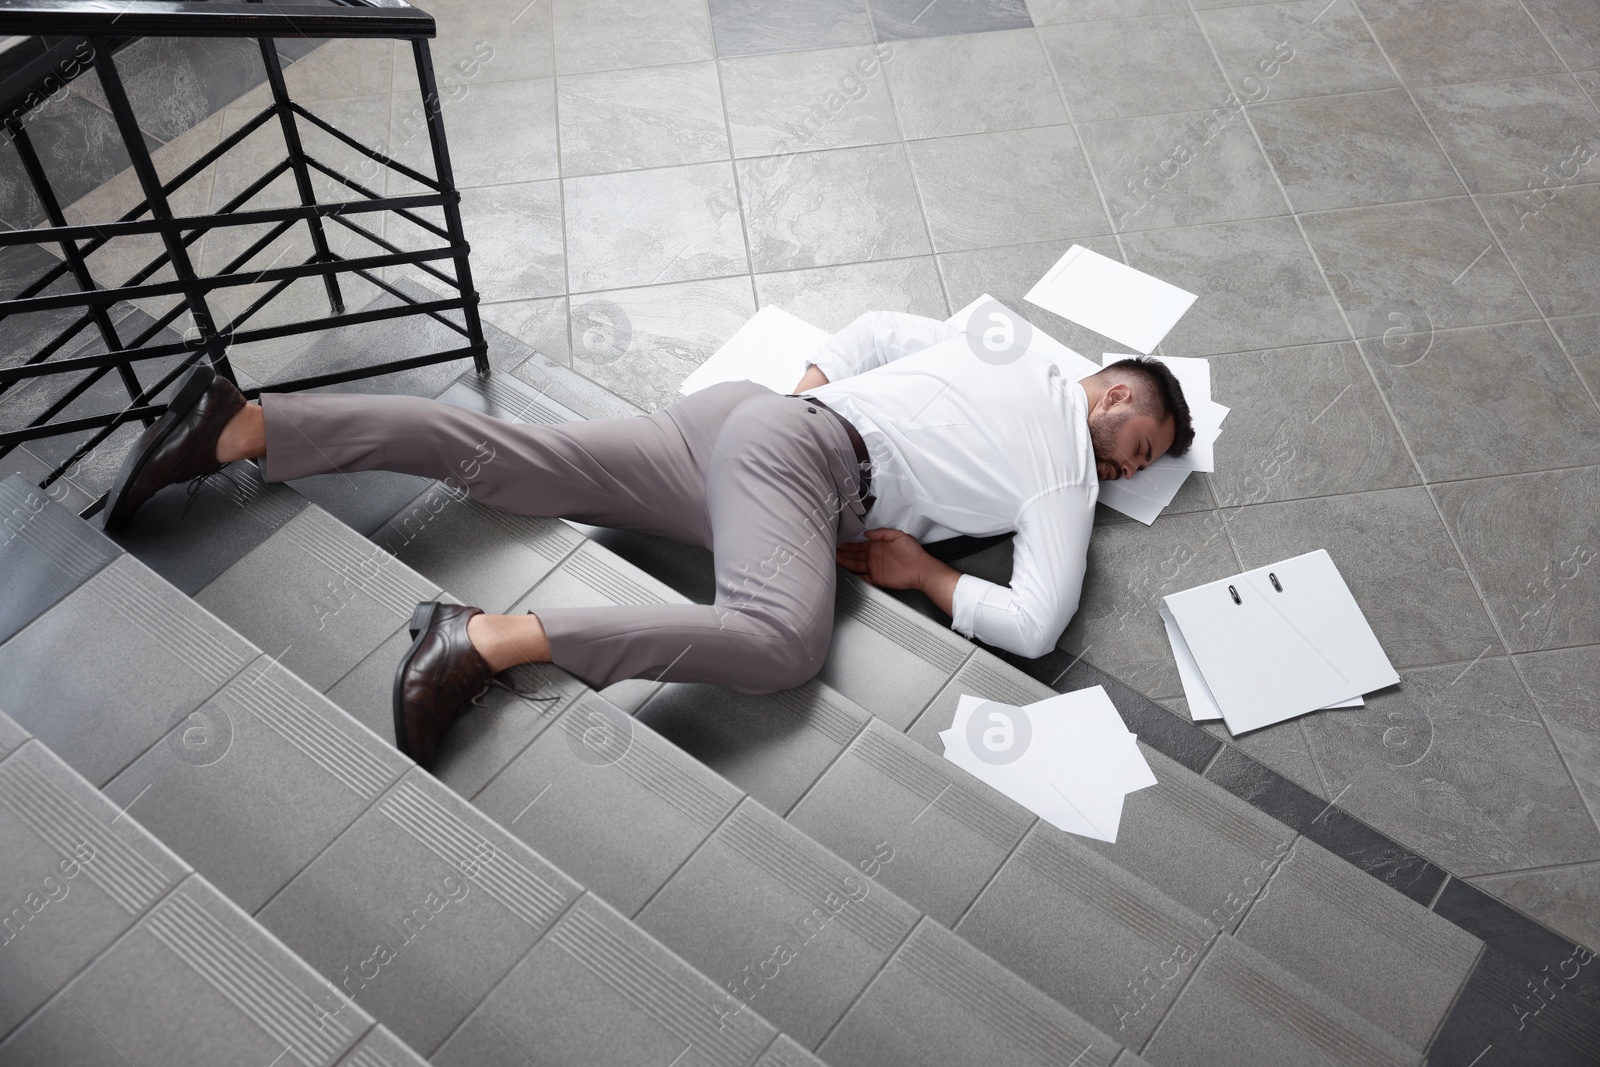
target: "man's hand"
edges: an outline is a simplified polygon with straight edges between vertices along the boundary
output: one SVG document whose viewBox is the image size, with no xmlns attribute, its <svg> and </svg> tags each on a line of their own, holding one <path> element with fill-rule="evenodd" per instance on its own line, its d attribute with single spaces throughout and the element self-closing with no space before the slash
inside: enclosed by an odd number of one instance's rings
<svg viewBox="0 0 1600 1067">
<path fill-rule="evenodd" d="M 838 563 L 853 573 L 863 576 L 869 584 L 886 589 L 919 589 L 947 614 L 951 614 L 953 594 L 961 573 L 928 554 L 916 539 L 903 531 L 887 528 L 866 530 L 867 541 L 837 546 L 836 557 Z"/>
<path fill-rule="evenodd" d="M 808 366 L 806 372 L 793 391 L 796 394 L 804 394 L 815 388 L 828 384 L 829 380 L 817 366 L 813 364 Z"/>
</svg>

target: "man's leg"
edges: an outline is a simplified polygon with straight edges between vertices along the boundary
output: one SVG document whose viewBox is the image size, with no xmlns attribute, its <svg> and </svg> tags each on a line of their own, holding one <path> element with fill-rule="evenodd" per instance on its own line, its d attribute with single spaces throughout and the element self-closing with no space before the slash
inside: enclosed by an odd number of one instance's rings
<svg viewBox="0 0 1600 1067">
<path fill-rule="evenodd" d="M 717 579 L 717 597 L 713 605 L 656 605 L 555 609 L 538 613 L 553 661 L 597 689 L 626 678 L 723 684 L 744 692 L 765 693 L 798 685 L 813 676 L 823 663 L 832 634 L 836 573 L 835 552 L 839 539 L 860 533 L 859 505 L 853 493 L 855 457 L 843 429 L 833 417 L 800 400 L 768 393 L 748 399 L 732 411 L 714 441 L 707 472 L 707 499 Z"/>
</svg>

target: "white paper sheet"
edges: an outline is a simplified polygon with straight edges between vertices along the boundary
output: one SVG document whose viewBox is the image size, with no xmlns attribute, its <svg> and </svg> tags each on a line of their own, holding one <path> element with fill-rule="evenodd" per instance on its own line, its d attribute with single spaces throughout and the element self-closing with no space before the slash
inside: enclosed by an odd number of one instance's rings
<svg viewBox="0 0 1600 1067">
<path fill-rule="evenodd" d="M 1076 381 L 1101 369 L 1088 358 L 1069 348 L 1037 327 L 1030 325 L 1032 331 L 1028 350 L 1042 354 L 1057 364 L 1062 374 L 1071 380 Z M 973 312 L 982 305 L 991 301 L 1000 303 L 986 292 L 947 319 L 947 323 L 961 329 L 965 329 Z M 1012 313 L 1025 320 L 1018 312 L 1008 308 Z"/>
<path fill-rule="evenodd" d="M 1326 550 L 1319 550 L 1164 597 L 1164 606 L 1173 619 L 1231 733 L 1239 734 L 1350 700 L 1400 680 Z"/>
<path fill-rule="evenodd" d="M 1026 300 L 1147 355 L 1151 353 L 1196 299 L 1195 295 L 1075 243 L 1025 296 Z"/>
<path fill-rule="evenodd" d="M 1160 357 L 1179 380 L 1190 406 L 1195 439 L 1189 451 L 1182 457 L 1162 456 L 1130 479 L 1102 482 L 1098 501 L 1149 526 L 1171 502 L 1191 471 L 1215 471 L 1214 442 L 1221 432 L 1222 423 L 1231 409 L 1211 399 L 1209 360 L 1192 357 Z M 1101 365 L 1108 365 L 1127 357 L 1123 354 L 1104 353 Z"/>
<path fill-rule="evenodd" d="M 1115 841 L 1125 794 L 1156 784 L 1153 772 L 1102 687 L 1055 696 L 1021 708 L 962 694 L 951 729 L 941 732 L 946 758 L 1061 829 L 1102 840 Z M 969 731 L 974 713 L 1026 718 L 1031 737 L 1018 759 L 998 766 L 975 755 L 968 739 L 987 725 Z M 1013 729 L 1013 723 L 995 720 Z"/>
<path fill-rule="evenodd" d="M 736 332 L 721 348 L 685 379 L 679 390 L 685 396 L 712 385 L 727 381 L 750 380 L 782 394 L 790 394 L 804 375 L 811 360 L 829 336 L 827 332 L 778 307 L 770 306 L 761 309 Z"/>
</svg>

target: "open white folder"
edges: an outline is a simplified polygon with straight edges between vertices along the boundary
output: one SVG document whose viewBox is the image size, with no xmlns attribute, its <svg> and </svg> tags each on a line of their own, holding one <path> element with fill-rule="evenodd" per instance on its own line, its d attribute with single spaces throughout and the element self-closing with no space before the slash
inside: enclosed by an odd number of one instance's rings
<svg viewBox="0 0 1600 1067">
<path fill-rule="evenodd" d="M 1230 731 L 1236 735 L 1346 701 L 1400 680 L 1327 551 L 1319 550 L 1164 597 L 1165 605 Z"/>
<path fill-rule="evenodd" d="M 1196 299 L 1196 295 L 1075 243 L 1023 299 L 1145 354 L 1151 353 Z"/>
<path fill-rule="evenodd" d="M 1164 603 L 1158 602 L 1158 607 L 1173 653 L 1191 719 L 1197 722 L 1220 720 L 1224 718 L 1222 710 L 1215 700 L 1179 628 Z M 1355 707 L 1364 705 L 1364 697 L 1358 696 L 1351 699 L 1330 704 L 1327 708 Z"/>
<path fill-rule="evenodd" d="M 781 394 L 789 394 L 805 374 L 810 363 L 829 336 L 827 332 L 778 307 L 769 306 L 761 309 L 749 320 L 714 354 L 684 380 L 679 390 L 684 396 L 725 381 L 750 380 Z"/>
</svg>

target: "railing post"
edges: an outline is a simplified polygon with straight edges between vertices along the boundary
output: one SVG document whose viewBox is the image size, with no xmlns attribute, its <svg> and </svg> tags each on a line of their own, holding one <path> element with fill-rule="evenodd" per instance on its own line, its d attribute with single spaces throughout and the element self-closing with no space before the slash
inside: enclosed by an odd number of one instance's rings
<svg viewBox="0 0 1600 1067">
<path fill-rule="evenodd" d="M 176 277 L 183 285 L 190 312 L 201 335 L 199 349 L 208 352 L 216 371 L 237 385 L 221 336 L 217 331 L 205 297 L 205 289 L 197 277 L 140 129 L 113 61 L 107 38 L 92 38 L 95 68 L 149 208 L 152 219 L 161 224 L 160 233 Z"/>
<path fill-rule="evenodd" d="M 490 367 L 478 308 L 479 298 L 473 284 L 469 263 L 469 250 L 464 234 L 459 207 L 459 193 L 455 185 L 443 128 L 442 111 L 427 41 L 418 37 L 412 43 L 437 179 L 443 192 L 449 195 L 443 210 L 450 239 L 457 247 L 454 259 L 458 288 L 464 303 L 463 310 L 476 370 L 481 375 L 489 375 Z"/>
<path fill-rule="evenodd" d="M 280 60 L 272 39 L 263 37 L 258 41 L 302 205 L 309 206 L 316 204 L 315 194 L 312 188 L 304 150 L 289 100 Z M 320 262 L 332 262 L 335 258 L 329 248 L 320 216 L 313 215 L 308 221 L 316 256 Z M 335 273 L 331 271 L 322 275 L 332 313 L 338 315 L 346 309 Z"/>
</svg>

